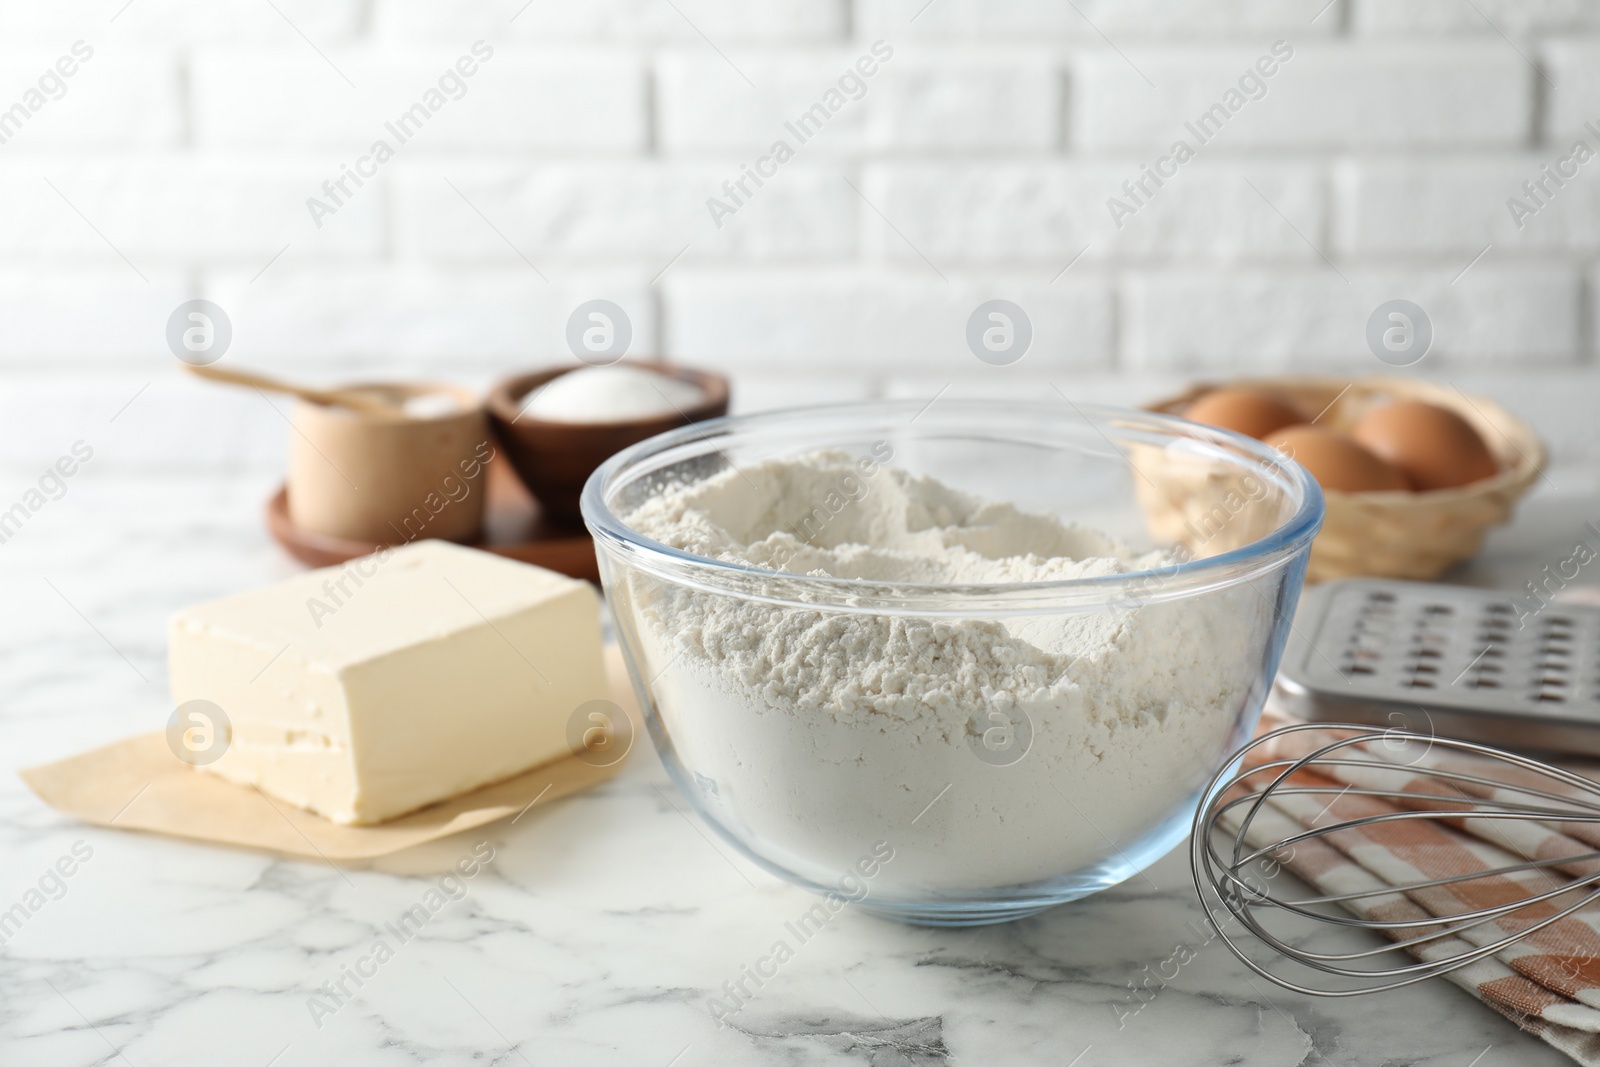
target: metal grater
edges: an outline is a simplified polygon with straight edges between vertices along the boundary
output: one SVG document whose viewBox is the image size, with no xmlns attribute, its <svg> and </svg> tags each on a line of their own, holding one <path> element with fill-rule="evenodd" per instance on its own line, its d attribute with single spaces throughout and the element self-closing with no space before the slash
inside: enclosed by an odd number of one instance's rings
<svg viewBox="0 0 1600 1067">
<path fill-rule="evenodd" d="M 1503 592 L 1398 580 L 1354 579 L 1327 584 L 1310 592 L 1298 616 L 1275 685 L 1275 694 L 1287 711 L 1309 720 L 1353 722 L 1402 728 L 1507 747 L 1600 756 L 1600 608 L 1516 598 Z"/>
</svg>

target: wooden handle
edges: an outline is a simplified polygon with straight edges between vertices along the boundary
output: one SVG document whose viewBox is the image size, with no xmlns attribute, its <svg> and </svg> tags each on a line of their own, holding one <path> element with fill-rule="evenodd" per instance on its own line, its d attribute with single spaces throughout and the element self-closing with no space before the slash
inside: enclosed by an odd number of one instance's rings
<svg viewBox="0 0 1600 1067">
<path fill-rule="evenodd" d="M 185 367 L 192 373 L 206 379 L 292 395 L 314 403 L 350 408 L 367 414 L 394 415 L 398 407 L 377 397 L 351 390 L 320 389 L 287 382 L 248 370 L 219 367 L 215 365 L 198 365 L 184 363 Z"/>
</svg>

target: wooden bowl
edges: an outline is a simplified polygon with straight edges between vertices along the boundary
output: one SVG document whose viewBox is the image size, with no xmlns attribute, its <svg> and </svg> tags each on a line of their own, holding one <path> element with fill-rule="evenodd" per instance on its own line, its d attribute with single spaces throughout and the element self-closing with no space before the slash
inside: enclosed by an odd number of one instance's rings
<svg viewBox="0 0 1600 1067">
<path fill-rule="evenodd" d="M 1361 576 L 1431 580 L 1479 551 L 1488 528 L 1507 521 L 1517 500 L 1526 493 L 1546 462 L 1546 449 L 1532 428 L 1489 399 L 1465 394 L 1449 385 L 1413 378 L 1285 377 L 1196 384 L 1181 394 L 1147 406 L 1148 410 L 1179 415 L 1202 394 L 1222 385 L 1263 388 L 1288 399 L 1324 427 L 1347 430 L 1371 409 L 1393 399 L 1414 399 L 1449 409 L 1464 418 L 1481 436 L 1500 466 L 1496 475 L 1461 487 L 1419 492 L 1345 492 L 1325 489 L 1326 520 L 1312 547 L 1307 582 Z M 1140 484 L 1139 495 L 1154 532 L 1168 531 L 1182 541 L 1181 529 L 1192 528 L 1192 513 L 1215 493 L 1185 482 L 1181 465 L 1168 468 L 1152 467 L 1154 484 Z"/>
<path fill-rule="evenodd" d="M 478 397 L 470 390 L 439 382 L 356 383 L 345 388 L 382 396 L 397 404 L 411 398 L 436 395 L 451 398 L 457 407 L 434 415 L 408 415 L 397 407 L 392 413 L 374 414 L 297 399 L 292 411 L 287 506 L 294 525 L 306 533 L 378 544 L 398 545 L 422 536 L 467 542 L 480 536 L 484 512 L 484 494 L 480 487 L 483 463 L 493 452 L 492 437 Z"/>
<path fill-rule="evenodd" d="M 560 422 L 518 415 L 528 394 L 553 379 L 583 367 L 563 366 L 515 375 L 498 382 L 487 394 L 484 407 L 514 469 L 552 521 L 581 527 L 579 500 L 585 481 L 602 462 L 624 448 L 681 425 L 726 415 L 729 402 L 729 384 L 723 376 L 662 362 L 640 360 L 623 364 L 667 375 L 698 387 L 704 399 L 680 412 L 644 419 L 633 418 L 614 422 Z"/>
</svg>

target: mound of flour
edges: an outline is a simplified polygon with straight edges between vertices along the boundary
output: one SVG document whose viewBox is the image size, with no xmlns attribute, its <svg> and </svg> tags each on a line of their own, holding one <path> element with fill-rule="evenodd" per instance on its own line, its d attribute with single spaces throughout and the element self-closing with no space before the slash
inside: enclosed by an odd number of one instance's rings
<svg viewBox="0 0 1600 1067">
<path fill-rule="evenodd" d="M 760 843 L 771 859 L 825 883 L 881 839 L 897 850 L 874 886 L 877 892 L 961 891 L 1031 883 L 1173 844 L 1182 836 L 1185 804 L 1213 772 L 1244 709 L 1263 609 L 1232 592 L 1122 609 L 1013 618 L 902 617 L 779 606 L 674 586 L 635 572 L 626 586 L 656 702 L 678 755 L 721 817 Z M 1104 533 L 971 496 L 927 478 L 834 451 L 737 469 L 661 494 L 625 518 L 631 527 L 659 541 L 704 556 L 798 574 L 942 584 L 1014 583 L 1124 573 L 1160 563 L 1160 556 L 1139 557 Z"/>
</svg>

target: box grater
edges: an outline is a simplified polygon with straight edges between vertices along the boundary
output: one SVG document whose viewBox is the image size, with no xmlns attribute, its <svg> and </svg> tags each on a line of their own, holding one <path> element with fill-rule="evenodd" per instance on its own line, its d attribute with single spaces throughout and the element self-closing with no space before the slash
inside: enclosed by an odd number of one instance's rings
<svg viewBox="0 0 1600 1067">
<path fill-rule="evenodd" d="M 1504 592 L 1398 580 L 1354 579 L 1326 584 L 1309 592 L 1298 616 L 1274 688 L 1280 707 L 1305 719 L 1391 726 L 1507 747 L 1600 756 L 1600 608 L 1514 597 Z"/>
</svg>

